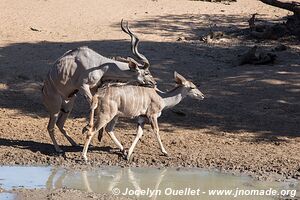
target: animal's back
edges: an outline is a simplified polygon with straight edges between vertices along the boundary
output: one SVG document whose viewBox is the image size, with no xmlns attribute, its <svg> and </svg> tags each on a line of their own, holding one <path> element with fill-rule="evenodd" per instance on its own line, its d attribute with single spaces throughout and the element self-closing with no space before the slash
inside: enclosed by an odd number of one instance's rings
<svg viewBox="0 0 300 200">
<path fill-rule="evenodd" d="M 60 94 L 62 97 L 66 98 L 76 90 L 78 90 L 84 82 L 88 83 L 89 75 L 90 71 L 88 69 L 99 66 L 105 58 L 91 49 L 87 47 L 80 47 L 73 50 L 68 51 L 56 61 L 50 70 L 45 81 L 45 82 L 52 84 Z"/>
<path fill-rule="evenodd" d="M 160 109 L 162 107 L 161 102 L 161 98 L 156 92 L 154 88 L 150 88 L 146 87 L 130 85 L 126 85 L 124 86 L 113 86 L 98 90 L 99 100 L 100 105 L 101 109 L 106 108 L 110 109 L 109 104 L 114 104 L 118 106 L 118 115 L 125 117 L 136 117 L 142 115 L 148 115 L 152 108 L 156 108 Z"/>
</svg>

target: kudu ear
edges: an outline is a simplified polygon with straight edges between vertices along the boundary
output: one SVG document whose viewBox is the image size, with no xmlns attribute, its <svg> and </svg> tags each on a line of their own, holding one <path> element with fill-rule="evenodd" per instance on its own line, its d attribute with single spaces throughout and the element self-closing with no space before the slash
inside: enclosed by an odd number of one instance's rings
<svg viewBox="0 0 300 200">
<path fill-rule="evenodd" d="M 177 84 L 184 85 L 187 83 L 187 80 L 181 75 L 175 71 L 174 74 L 175 81 Z"/>
<path fill-rule="evenodd" d="M 135 70 L 142 69 L 146 70 L 148 68 L 146 67 L 145 67 L 138 63 L 137 61 L 130 57 L 127 57 L 128 62 L 129 66 L 130 69 Z"/>
<path fill-rule="evenodd" d="M 139 68 L 139 63 L 137 62 L 132 58 L 128 57 L 127 59 L 128 61 L 128 65 L 131 70 L 133 70 L 137 71 Z"/>
<path fill-rule="evenodd" d="M 137 63 L 132 61 L 132 60 L 129 59 L 128 65 L 131 70 L 137 71 L 138 69 L 138 64 Z"/>
</svg>

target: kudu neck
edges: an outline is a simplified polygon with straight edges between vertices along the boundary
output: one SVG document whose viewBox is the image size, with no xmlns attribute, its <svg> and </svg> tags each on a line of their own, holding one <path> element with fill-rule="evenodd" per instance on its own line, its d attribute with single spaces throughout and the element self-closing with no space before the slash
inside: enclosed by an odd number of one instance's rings
<svg viewBox="0 0 300 200">
<path fill-rule="evenodd" d="M 135 73 L 130 70 L 128 66 L 128 63 L 117 61 L 110 59 L 105 63 L 104 68 L 106 68 L 105 73 L 105 77 L 104 75 L 103 80 L 107 79 L 112 80 L 128 81 L 132 81 L 132 79 L 135 79 Z"/>
<path fill-rule="evenodd" d="M 160 95 L 162 98 L 164 102 L 164 109 L 170 108 L 173 107 L 179 103 L 187 96 L 188 92 L 186 88 L 182 86 L 176 86 L 176 87 L 169 91 Z"/>
</svg>

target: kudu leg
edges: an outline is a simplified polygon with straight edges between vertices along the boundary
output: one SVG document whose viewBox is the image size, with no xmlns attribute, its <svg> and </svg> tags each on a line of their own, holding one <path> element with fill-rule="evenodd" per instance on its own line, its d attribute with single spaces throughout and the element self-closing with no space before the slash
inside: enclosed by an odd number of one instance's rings
<svg viewBox="0 0 300 200">
<path fill-rule="evenodd" d="M 96 109 L 98 102 L 98 95 L 96 95 L 97 89 L 99 88 L 95 87 L 94 88 L 90 88 L 90 93 L 93 96 L 90 103 L 91 105 L 91 113 L 92 111 L 95 115 L 96 114 L 98 113 L 94 113 L 95 108 Z M 98 132 L 98 140 L 100 143 L 103 137 L 104 131 L 103 127 L 102 130 L 101 128 Z M 87 91 L 85 91 L 87 90 L 83 88 L 83 90 L 86 94 L 87 92 L 87 96 L 89 100 L 89 92 Z"/>
<path fill-rule="evenodd" d="M 75 97 L 71 98 L 68 102 L 63 102 L 62 109 L 59 115 L 58 119 L 56 123 L 57 126 L 61 132 L 66 138 L 72 146 L 78 146 L 77 144 L 69 135 L 65 130 L 64 127 L 64 125 L 73 107 L 75 99 Z"/>
<path fill-rule="evenodd" d="M 61 153 L 64 151 L 59 147 L 55 138 L 55 125 L 57 121 L 59 116 L 60 110 L 62 104 L 62 100 L 60 96 L 49 84 L 45 84 L 42 91 L 42 97 L 43 103 L 46 108 L 50 114 L 49 119 L 49 121 L 47 127 L 48 132 L 53 144 L 56 151 L 56 152 Z"/>
<path fill-rule="evenodd" d="M 101 142 L 103 137 L 104 131 L 103 127 L 102 129 L 99 130 L 98 135 L 98 141 Z"/>
<path fill-rule="evenodd" d="M 89 118 L 89 122 L 87 126 L 85 127 L 84 128 L 82 131 L 84 133 L 89 131 L 90 133 L 94 127 L 95 110 L 97 108 L 98 104 L 98 96 L 96 95 L 94 95 L 91 102 L 90 109 Z M 101 128 L 100 130 L 102 130 Z"/>
<path fill-rule="evenodd" d="M 82 155 L 85 161 L 87 161 L 88 160 L 86 155 L 87 153 L 88 147 L 95 133 L 96 132 L 92 129 L 96 128 L 94 126 L 94 114 L 96 107 L 97 109 L 98 103 L 98 99 L 96 95 L 95 94 L 93 99 L 92 97 L 91 107 L 90 107 L 89 124 L 83 129 L 83 133 L 86 134 L 86 140 L 84 145 L 84 149 L 83 150 Z M 100 126 L 100 130 L 105 124 L 103 121 Z"/>
<path fill-rule="evenodd" d="M 83 150 L 82 155 L 85 161 L 87 162 L 88 158 L 87 160 L 87 153 L 88 147 L 91 141 L 91 140 L 95 133 L 93 131 L 91 134 L 90 130 L 87 134 L 86 139 Z"/>
<path fill-rule="evenodd" d="M 90 123 L 93 123 L 94 116 L 95 112 L 94 112 L 98 104 L 98 95 L 96 95 L 97 89 L 98 88 L 89 88 L 89 85 L 83 85 L 81 88 L 81 90 L 85 97 L 88 101 L 90 105 L 90 114 L 91 112 L 90 119 Z M 103 128 L 98 131 L 98 141 L 101 142 L 104 133 L 104 129 Z M 92 114 L 92 119 L 91 117 Z"/>
<path fill-rule="evenodd" d="M 64 152 L 63 151 L 59 146 L 55 138 L 55 130 L 54 130 L 56 122 L 57 122 L 58 117 L 59 113 L 54 113 L 56 114 L 50 114 L 50 118 L 48 124 L 47 129 L 53 144 L 56 151 L 56 152 L 60 153 Z"/>
<path fill-rule="evenodd" d="M 92 139 L 96 132 L 96 131 L 91 130 L 87 132 L 86 135 L 86 139 L 83 150 L 82 155 L 85 161 L 87 162 L 88 158 L 87 160 L 87 151 L 90 143 Z M 102 127 L 108 122 L 104 122 L 100 125 L 102 125 Z"/>
<path fill-rule="evenodd" d="M 98 104 L 98 95 L 95 94 L 92 98 L 90 104 L 91 104 L 90 111 L 90 116 L 89 116 L 90 118 L 88 127 L 85 128 L 84 129 L 83 131 L 87 129 L 89 127 L 92 127 L 91 123 L 92 124 L 94 124 L 94 120 L 96 112 L 95 114 L 95 109 L 97 108 Z M 104 130 L 102 127 L 98 132 L 98 140 L 100 143 L 103 137 L 104 131 Z"/>
<path fill-rule="evenodd" d="M 107 124 L 106 129 L 107 132 L 113 141 L 118 147 L 122 152 L 124 149 L 122 145 L 116 137 L 113 131 L 116 123 L 117 123 L 118 118 L 117 116 L 115 117 Z"/>
<path fill-rule="evenodd" d="M 142 136 L 143 134 L 143 130 L 145 122 L 146 121 L 142 118 L 139 118 L 138 121 L 137 129 L 137 133 L 135 138 L 128 152 L 127 156 L 127 160 L 129 160 L 137 143 Z"/>
<path fill-rule="evenodd" d="M 90 122 L 89 127 L 86 133 L 86 140 L 84 145 L 84 149 L 83 150 L 82 155 L 85 161 L 87 161 L 87 153 L 88 147 L 94 135 L 109 122 L 111 121 L 113 117 L 107 116 L 99 116 L 99 118 L 94 127 L 93 123 L 94 119 L 93 114 L 93 112 L 91 112 L 90 119 L 91 119 Z M 113 116 L 115 115 L 110 115 Z"/>
<path fill-rule="evenodd" d="M 153 130 L 156 135 L 161 151 L 165 156 L 168 156 L 168 154 L 163 145 L 161 141 L 160 135 L 159 134 L 159 130 L 157 118 L 158 117 L 154 116 L 150 118 L 151 125 Z"/>
</svg>

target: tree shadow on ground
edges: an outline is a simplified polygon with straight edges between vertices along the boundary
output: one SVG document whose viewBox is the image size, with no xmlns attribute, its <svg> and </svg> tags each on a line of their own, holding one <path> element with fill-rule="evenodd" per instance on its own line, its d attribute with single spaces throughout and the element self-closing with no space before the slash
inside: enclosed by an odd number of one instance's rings
<svg viewBox="0 0 300 200">
<path fill-rule="evenodd" d="M 175 41 L 165 42 L 141 41 L 141 51 L 151 60 L 151 69 L 154 76 L 158 78 L 159 88 L 164 89 L 170 89 L 173 84 L 173 71 L 177 71 L 194 82 L 206 96 L 205 100 L 199 102 L 186 98 L 177 108 L 187 115 L 179 116 L 170 111 L 164 111 L 159 123 L 167 123 L 189 129 L 211 129 L 215 132 L 231 132 L 236 133 L 253 132 L 260 137 L 281 136 L 299 137 L 300 133 L 297 125 L 300 120 L 300 105 L 299 98 L 300 87 L 299 83 L 300 73 L 299 50 L 295 49 L 277 53 L 278 58 L 275 64 L 258 66 L 248 65 L 236 66 L 237 55 L 246 50 L 251 43 L 237 43 L 229 45 L 214 45 L 197 42 L 179 42 Z M 39 97 L 40 91 L 31 88 L 34 87 L 39 88 L 47 72 L 56 59 L 68 50 L 81 46 L 88 46 L 104 56 L 130 56 L 129 41 L 125 40 L 108 40 L 106 41 L 87 41 L 66 43 L 58 42 L 18 43 L 0 48 L 0 82 L 1 86 L 0 101 L 0 108 L 18 109 L 25 114 L 35 114 L 43 117 L 47 116 Z M 195 35 L 208 31 L 207 24 L 200 24 L 195 30 L 190 24 L 191 19 L 204 16 L 202 15 L 192 17 L 170 15 L 165 23 L 151 21 L 138 22 L 138 26 L 151 32 L 152 26 L 170 34 L 177 30 L 181 32 L 189 31 Z M 72 115 L 76 117 L 87 116 L 88 109 L 86 101 L 80 96 L 77 101 L 77 105 Z M 228 28 L 239 21 L 245 21 L 245 19 L 237 16 L 230 16 L 226 18 L 219 16 L 219 20 L 228 21 L 227 28 L 225 24 L 223 29 Z M 268 44 L 263 43 L 262 48 L 269 49 L 274 43 Z M 185 26 L 181 30 L 180 23 Z M 217 21 L 218 16 L 214 16 Z"/>
<path fill-rule="evenodd" d="M 208 14 L 201 14 L 197 15 L 193 14 L 185 14 L 181 15 L 171 14 L 166 15 L 161 15 L 147 18 L 142 20 L 132 21 L 129 22 L 129 27 L 133 29 L 136 33 L 140 34 L 151 35 L 159 35 L 163 37 L 178 37 L 183 35 L 192 40 L 200 40 L 204 36 L 205 36 L 211 31 L 221 31 L 229 35 L 235 36 L 239 36 L 244 39 L 254 39 L 249 36 L 250 33 L 248 20 L 251 18 L 251 15 L 241 16 L 242 15 Z M 280 18 L 274 19 L 267 18 L 267 16 L 263 14 L 258 14 L 255 20 L 256 24 L 261 24 L 271 26 L 271 25 L 280 24 L 284 23 L 287 19 L 287 17 Z M 120 29 L 120 24 L 118 23 L 111 26 L 116 29 Z"/>
<path fill-rule="evenodd" d="M 163 37 L 178 37 L 183 35 L 188 37 L 193 40 L 199 40 L 203 36 L 207 34 L 211 31 L 224 31 L 230 33 L 237 33 L 241 34 L 242 31 L 248 28 L 247 17 L 243 17 L 236 15 L 216 15 L 200 14 L 202 15 L 189 14 L 177 15 L 172 14 L 168 15 L 162 15 L 153 17 L 146 19 L 133 22 L 129 21 L 129 27 L 139 34 L 154 35 L 159 35 Z M 118 24 L 114 24 L 113 27 L 118 29 L 120 25 Z"/>
</svg>

